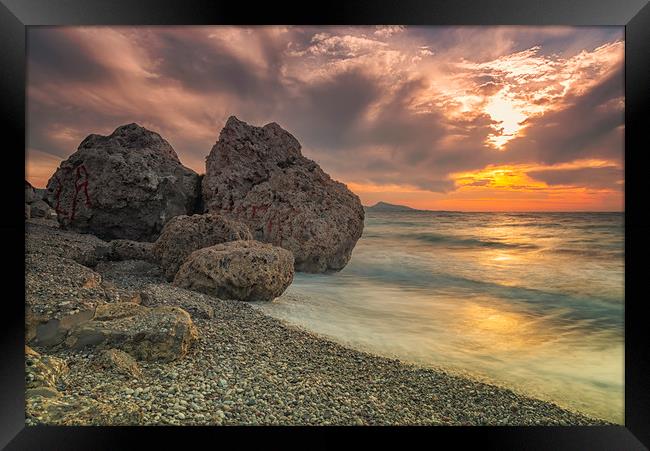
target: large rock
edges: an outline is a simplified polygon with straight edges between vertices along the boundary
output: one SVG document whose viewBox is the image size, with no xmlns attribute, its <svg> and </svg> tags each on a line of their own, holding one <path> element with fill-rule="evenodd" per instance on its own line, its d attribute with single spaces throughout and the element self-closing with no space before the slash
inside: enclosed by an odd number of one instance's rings
<svg viewBox="0 0 650 451">
<path fill-rule="evenodd" d="M 166 224 L 154 246 L 154 252 L 164 272 L 166 278 L 171 281 L 174 277 L 183 262 L 190 254 L 196 250 L 225 242 L 240 240 L 251 240 L 252 236 L 247 225 L 242 223 L 213 214 L 187 216 L 183 215 L 173 218 Z"/>
<path fill-rule="evenodd" d="M 193 171 L 183 166 L 171 145 L 158 134 L 135 124 L 128 124 L 118 128 L 109 136 L 91 134 L 82 141 L 77 151 L 61 164 L 48 183 L 48 202 L 55 207 L 61 227 L 82 231 L 88 231 L 104 239 L 128 239 L 140 241 L 154 241 L 165 223 L 172 217 L 193 212 L 196 205 L 200 187 L 199 176 Z"/>
<path fill-rule="evenodd" d="M 281 295 L 292 282 L 294 274 L 294 263 L 292 254 L 284 249 L 255 241 L 234 241 L 197 250 L 186 259 L 176 275 L 174 285 L 223 298 L 247 301 L 269 301 Z"/>
<path fill-rule="evenodd" d="M 197 330 L 188 313 L 177 307 L 162 307 L 148 308 L 134 303 L 122 302 L 101 305 L 96 308 L 93 320 L 76 325 L 71 329 L 65 342 L 66 346 L 73 349 L 88 347 L 99 349 L 119 349 L 140 360 L 172 361 L 184 356 L 198 336 Z"/>
<path fill-rule="evenodd" d="M 250 126 L 234 117 L 229 118 L 207 159 L 205 176 L 202 182 L 203 199 L 206 210 L 239 220 L 249 225 L 255 239 L 288 249 L 294 254 L 296 271 L 321 272 L 342 269 L 350 259 L 351 253 L 363 230 L 364 211 L 359 198 L 343 184 L 333 180 L 313 161 L 302 156 L 298 141 L 274 122 L 261 127 Z"/>
</svg>

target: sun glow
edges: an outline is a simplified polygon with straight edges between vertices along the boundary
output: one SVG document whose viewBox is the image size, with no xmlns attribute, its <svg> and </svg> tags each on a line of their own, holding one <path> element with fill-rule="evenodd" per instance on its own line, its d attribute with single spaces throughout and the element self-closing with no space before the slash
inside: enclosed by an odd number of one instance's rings
<svg viewBox="0 0 650 451">
<path fill-rule="evenodd" d="M 507 142 L 516 137 L 521 128 L 521 124 L 528 116 L 510 99 L 505 94 L 501 93 L 492 98 L 485 108 L 485 110 L 490 116 L 494 120 L 498 123 L 495 127 L 495 133 L 489 135 L 487 140 L 489 144 L 500 150 Z"/>
</svg>

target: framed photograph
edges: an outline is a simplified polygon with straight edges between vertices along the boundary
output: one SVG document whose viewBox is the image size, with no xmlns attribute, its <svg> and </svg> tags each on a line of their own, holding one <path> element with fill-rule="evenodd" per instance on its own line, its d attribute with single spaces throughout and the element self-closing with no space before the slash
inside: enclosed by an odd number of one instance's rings
<svg viewBox="0 0 650 451">
<path fill-rule="evenodd" d="M 0 444 L 8 449 L 122 449 L 138 437 L 165 445 L 174 438 L 233 439 L 284 443 L 289 436 L 317 447 L 347 443 L 340 433 L 376 444 L 445 441 L 497 449 L 648 449 L 648 338 L 641 281 L 649 230 L 644 215 L 643 180 L 650 44 L 650 6 L 644 0 L 586 2 L 359 1 L 320 6 L 314 14 L 268 4 L 254 7 L 223 2 L 0 0 L 2 111 L 8 132 L 6 192 L 12 192 L 3 227 L 13 245 L 5 283 L 16 291 L 5 300 Z"/>
</svg>

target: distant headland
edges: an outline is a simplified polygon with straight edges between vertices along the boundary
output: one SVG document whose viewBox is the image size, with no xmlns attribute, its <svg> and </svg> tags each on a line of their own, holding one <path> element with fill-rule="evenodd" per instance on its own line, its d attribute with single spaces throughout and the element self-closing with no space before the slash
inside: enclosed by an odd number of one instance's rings
<svg viewBox="0 0 650 451">
<path fill-rule="evenodd" d="M 395 212 L 416 211 L 421 211 L 423 210 L 418 210 L 407 206 L 387 203 L 387 202 L 380 201 L 375 204 L 371 206 L 364 206 L 365 211 L 378 212 Z"/>
</svg>

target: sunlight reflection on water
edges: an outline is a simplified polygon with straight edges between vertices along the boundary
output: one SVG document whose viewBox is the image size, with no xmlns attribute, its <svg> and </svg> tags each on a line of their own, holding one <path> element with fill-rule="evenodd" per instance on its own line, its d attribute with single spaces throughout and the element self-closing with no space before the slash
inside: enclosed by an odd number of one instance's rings
<svg viewBox="0 0 650 451">
<path fill-rule="evenodd" d="M 421 364 L 464 373 L 612 421 L 623 423 L 623 214 L 568 214 L 368 213 L 364 232 L 346 269 L 336 274 L 298 274 L 285 295 L 270 304 L 257 305 L 269 313 L 357 348 Z"/>
</svg>

